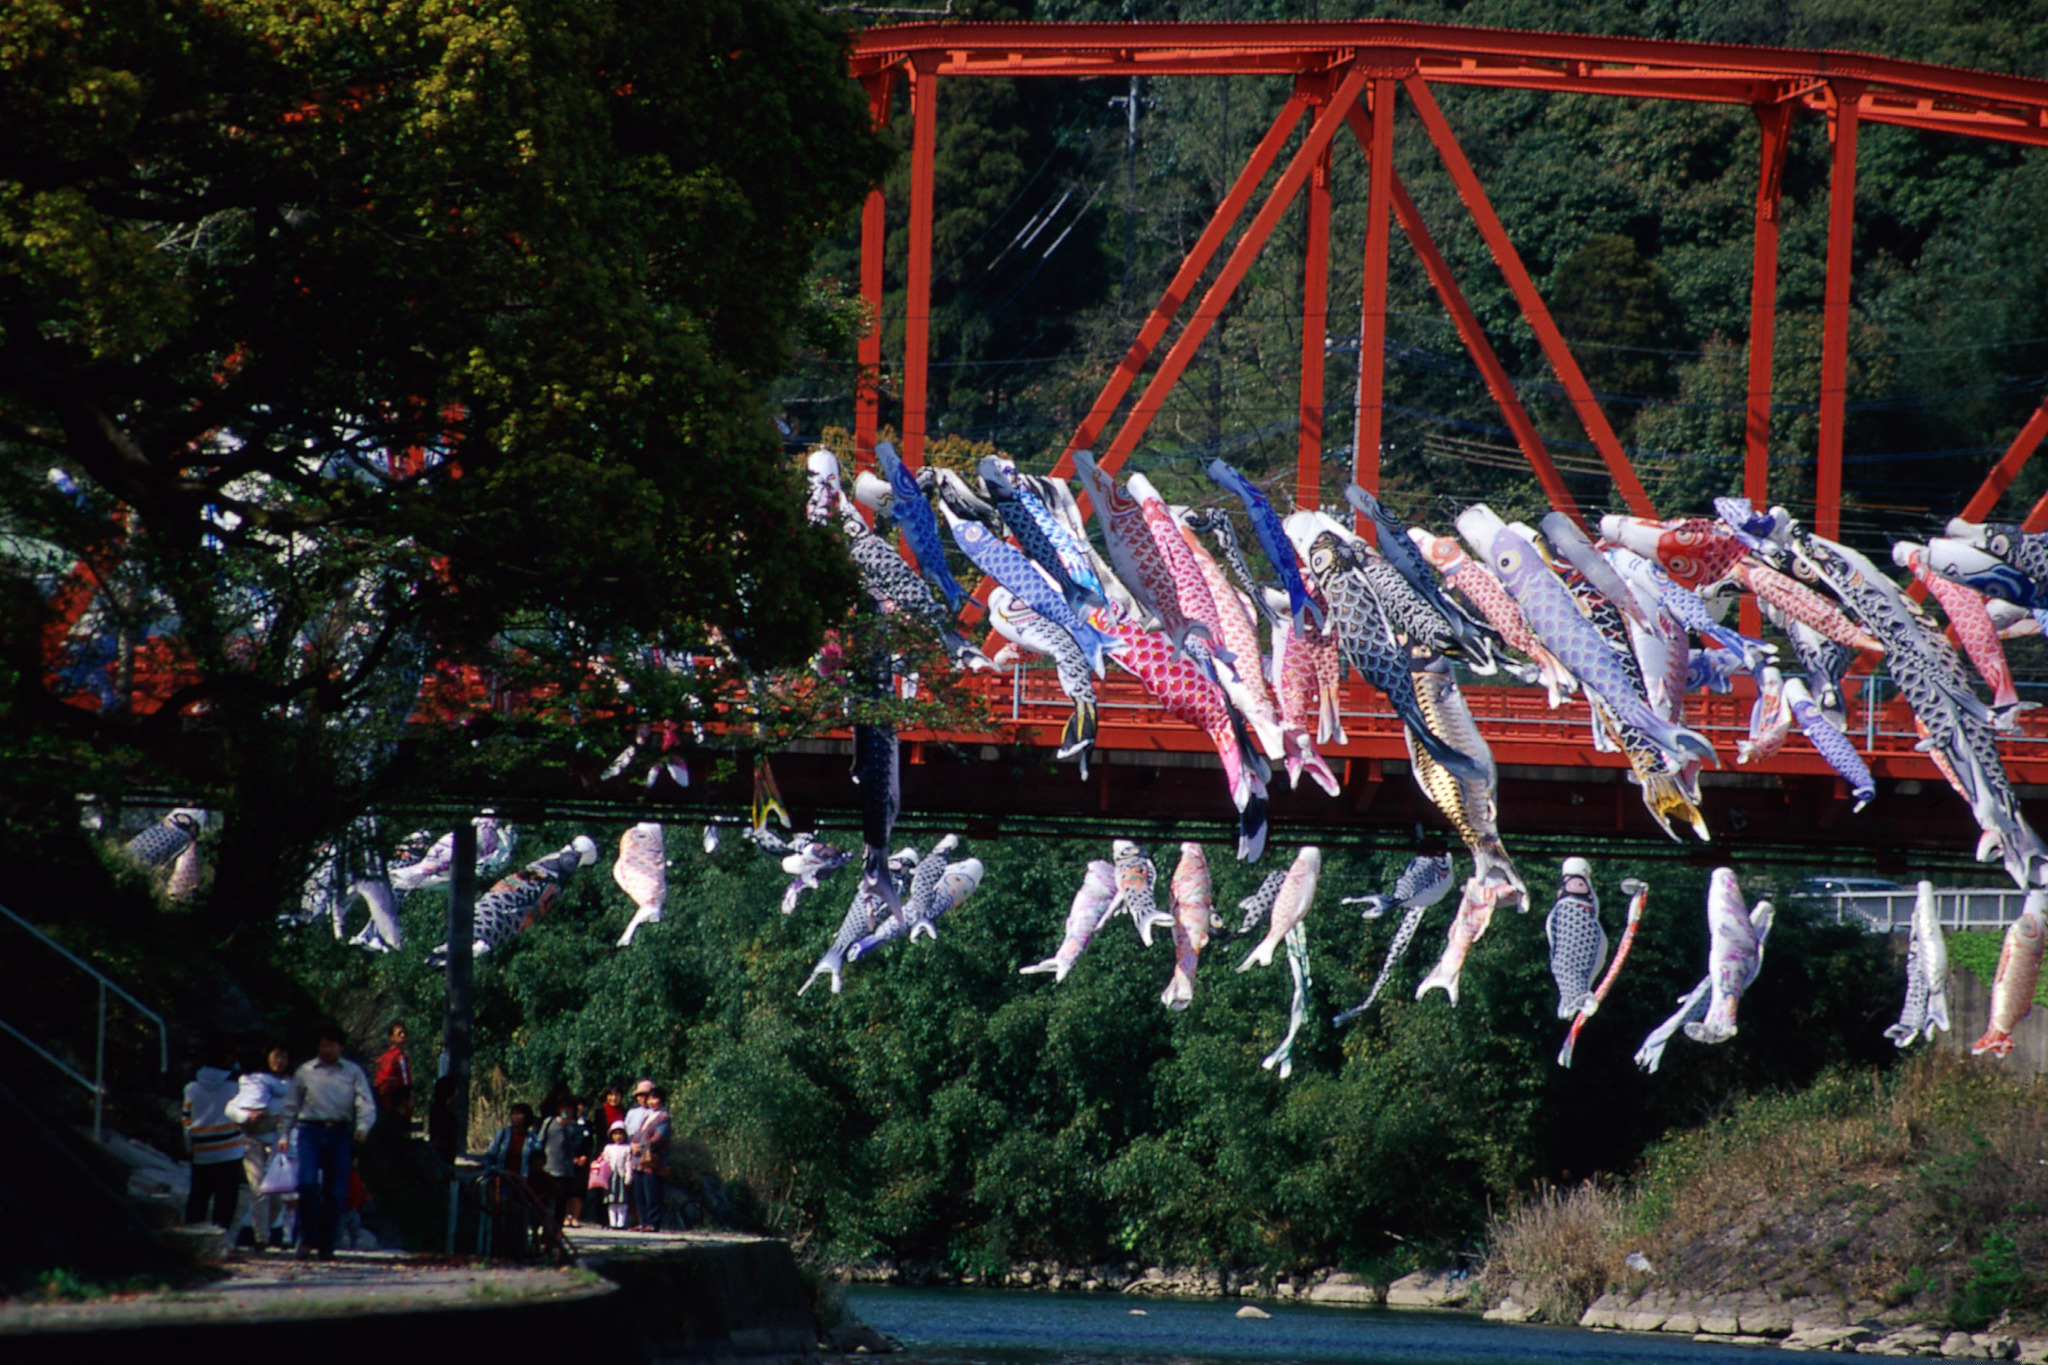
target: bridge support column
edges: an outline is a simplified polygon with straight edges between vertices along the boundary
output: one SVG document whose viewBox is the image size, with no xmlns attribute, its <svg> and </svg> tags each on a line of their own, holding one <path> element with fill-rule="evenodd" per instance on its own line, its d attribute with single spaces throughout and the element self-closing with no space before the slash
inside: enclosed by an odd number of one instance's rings
<svg viewBox="0 0 2048 1365">
<path fill-rule="evenodd" d="M 936 55 L 921 55 L 908 63 L 910 100 L 913 122 L 909 207 L 905 358 L 903 391 L 902 458 L 910 470 L 921 468 L 926 437 L 931 277 L 931 244 L 934 198 L 935 111 L 937 88 Z"/>
<path fill-rule="evenodd" d="M 1841 478 L 1847 375 L 1850 289 L 1860 82 L 1838 80 L 1830 85 L 1833 107 L 1828 114 L 1832 156 L 1828 250 L 1824 304 L 1815 529 L 1824 538 L 1835 539 L 1840 535 Z"/>
<path fill-rule="evenodd" d="M 1394 79 L 1377 75 L 1371 85 L 1370 140 L 1368 151 L 1367 221 L 1363 263 L 1361 327 L 1356 419 L 1354 429 L 1353 478 L 1363 489 L 1378 494 L 1384 407 L 1384 378 L 1391 193 L 1393 171 Z M 1354 530 L 1371 541 L 1374 530 L 1364 514 L 1353 511 Z"/>
<path fill-rule="evenodd" d="M 1583 522 L 1582 514 L 1516 393 L 1515 388 L 1398 174 L 1389 182 L 1393 211 L 1474 362 L 1553 507 Z M 1361 110 L 1350 114 L 1351 129 L 1362 150 L 1370 147 L 1370 130 Z"/>
<path fill-rule="evenodd" d="M 1367 71 L 1356 63 L 1349 68 L 1257 214 L 1234 246 L 1231 253 L 1100 460 L 1104 471 L 1114 471 L 1141 440 L 1172 389 L 1313 168 L 1344 121 L 1344 110 L 1358 99 L 1367 82 Z"/>
<path fill-rule="evenodd" d="M 1780 102 L 1753 107 L 1762 134 L 1755 216 L 1745 438 L 1744 495 L 1759 510 L 1770 505 L 1768 480 L 1770 422 L 1782 175 L 1792 110 L 1791 103 Z M 1761 634 L 1761 615 L 1752 596 L 1742 597 L 1738 629 L 1752 637 Z"/>
<path fill-rule="evenodd" d="M 879 394 L 881 377 L 886 207 L 882 188 L 878 185 L 870 189 L 863 208 L 861 232 L 861 293 L 868 317 L 868 329 L 858 342 L 854 469 L 871 467 L 879 418 Z M 879 130 L 887 125 L 893 73 L 886 70 L 864 81 L 872 121 Z"/>
<path fill-rule="evenodd" d="M 2039 533 L 2048 529 L 2048 492 L 2044 494 L 2028 513 L 2022 523 L 2022 529 L 2030 533 Z"/>
<path fill-rule="evenodd" d="M 1328 298 L 1331 153 L 1326 149 L 1313 171 L 1308 185 L 1303 300 L 1303 329 L 1301 349 L 1300 404 L 1295 500 L 1297 507 L 1312 510 L 1320 506 L 1320 460 L 1324 430 Z"/>
<path fill-rule="evenodd" d="M 2048 398 L 2044 398 L 2003 455 L 1959 514 L 1960 519 L 1973 522 L 1984 520 L 2048 433 Z"/>
</svg>

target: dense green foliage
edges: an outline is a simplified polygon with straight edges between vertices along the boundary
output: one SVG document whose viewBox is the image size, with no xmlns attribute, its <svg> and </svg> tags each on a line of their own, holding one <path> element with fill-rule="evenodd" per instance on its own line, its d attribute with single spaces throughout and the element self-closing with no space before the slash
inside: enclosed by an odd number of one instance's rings
<svg viewBox="0 0 2048 1365">
<path fill-rule="evenodd" d="M 844 73 L 843 30 L 795 0 L 420 3 L 63 3 L 35 0 L 0 16 L 0 99 L 11 133 L 0 159 L 0 570 L 10 693 L 0 704 L 5 751 L 53 733 L 159 760 L 135 770 L 78 761 L 22 807 L 132 780 L 218 783 L 209 800 L 231 811 L 217 910 L 266 913 L 301 876 L 309 846 L 424 770 L 438 788 L 449 758 L 394 748 L 429 665 L 486 665 L 497 688 L 590 686 L 592 659 L 614 655 L 613 682 L 648 649 L 718 648 L 755 667 L 806 660 L 854 582 L 834 536 L 808 527 L 760 391 L 800 340 L 848 339 L 847 320 L 805 287 L 812 254 L 892 156 Z"/>
<path fill-rule="evenodd" d="M 838 925 L 855 878 L 845 870 L 785 919 L 775 911 L 781 875 L 738 839 L 706 858 L 693 830 L 672 829 L 669 914 L 624 950 L 611 946 L 629 910 L 601 866 L 581 875 L 543 923 L 479 964 L 478 1071 L 490 1111 L 565 1083 L 583 1090 L 646 1073 L 671 1081 L 680 1134 L 702 1139 L 774 1223 L 829 1259 L 892 1255 L 974 1275 L 1026 1257 L 1134 1258 L 1256 1267 L 1368 1262 L 1468 1242 L 1495 1203 L 1535 1178 L 1626 1171 L 1649 1141 L 1752 1090 L 1799 1085 L 1827 1064 L 1882 1065 L 1893 1051 L 1880 1032 L 1896 1005 L 1892 965 L 1875 937 L 1782 913 L 1738 1039 L 1722 1049 L 1675 1041 L 1659 1076 L 1641 1077 L 1629 1056 L 1704 969 L 1703 876 L 1687 869 L 1658 870 L 1644 934 L 1568 1072 L 1553 1062 L 1563 1035 L 1542 932 L 1555 864 L 1526 862 L 1541 905 L 1527 916 L 1503 912 L 1468 960 L 1460 1005 L 1410 997 L 1442 949 L 1450 903 L 1434 910 L 1378 1006 L 1345 1033 L 1327 1023 L 1368 989 L 1396 923 L 1361 921 L 1336 898 L 1373 889 L 1406 862 L 1407 850 L 1330 849 L 1310 931 L 1314 990 L 1289 1082 L 1258 1066 L 1283 1033 L 1292 988 L 1285 966 L 1235 973 L 1251 942 L 1221 937 L 1205 955 L 1192 1008 L 1169 1014 L 1158 999 L 1172 966 L 1164 930 L 1147 952 L 1125 918 L 1107 925 L 1064 983 L 1016 970 L 1051 955 L 1084 864 L 1107 847 L 1012 840 L 966 846 L 989 867 L 982 889 L 927 942 L 893 945 L 847 969 L 844 994 L 795 993 Z M 440 1012 L 441 983 L 413 950 L 440 940 L 443 898 L 420 893 L 406 910 L 407 951 L 365 960 L 314 927 L 299 933 L 297 976 L 369 1035 L 393 1012 L 429 1028 Z M 1235 928 L 1237 900 L 1294 850 L 1278 846 L 1253 870 L 1211 849 L 1219 913 Z M 1622 859 L 1600 868 L 1610 934 L 1618 931 Z M 530 831 L 550 848 L 571 829 Z"/>
</svg>

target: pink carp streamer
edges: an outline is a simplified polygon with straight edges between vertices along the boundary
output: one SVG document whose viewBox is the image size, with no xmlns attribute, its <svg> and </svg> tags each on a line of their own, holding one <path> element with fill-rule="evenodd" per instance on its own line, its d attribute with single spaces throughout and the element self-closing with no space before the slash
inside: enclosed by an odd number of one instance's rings
<svg viewBox="0 0 2048 1365">
<path fill-rule="evenodd" d="M 1739 586 L 1751 592 L 1762 602 L 1776 607 L 1789 618 L 1803 623 L 1834 642 L 1863 652 L 1882 653 L 1881 642 L 1853 622 L 1837 607 L 1812 589 L 1783 573 L 1752 560 L 1740 562 L 1733 566 L 1730 575 Z"/>
<path fill-rule="evenodd" d="M 2033 707 L 2020 701 L 1997 627 L 1990 616 L 1984 596 L 1971 588 L 1930 570 L 1925 548 L 1902 542 L 1895 550 L 1895 561 L 1910 569 L 1915 580 L 1926 588 L 1939 602 L 1961 647 L 1985 682 L 1993 691 L 1993 724 L 1999 728 L 2015 728 L 2017 711 Z"/>
</svg>

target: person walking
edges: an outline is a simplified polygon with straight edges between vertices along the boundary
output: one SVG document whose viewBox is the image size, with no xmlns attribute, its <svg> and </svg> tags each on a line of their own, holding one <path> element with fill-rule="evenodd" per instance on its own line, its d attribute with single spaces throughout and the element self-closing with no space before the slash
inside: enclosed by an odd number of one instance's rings
<svg viewBox="0 0 2048 1365">
<path fill-rule="evenodd" d="M 283 1108 L 290 1082 L 289 1052 L 282 1044 L 270 1046 L 266 1056 L 267 1069 L 249 1071 L 242 1076 L 236 1097 L 227 1110 L 228 1117 L 239 1125 L 242 1141 L 242 1167 L 251 1192 L 251 1219 L 237 1245 L 283 1248 L 284 1228 L 274 1226 L 292 1196 L 263 1193 L 262 1184 L 277 1149 Z"/>
<path fill-rule="evenodd" d="M 646 1092 L 643 1100 L 644 1116 L 630 1140 L 634 1158 L 633 1193 L 637 1231 L 659 1232 L 665 1205 L 665 1183 L 668 1172 L 667 1160 L 671 1143 L 671 1125 L 663 1092 L 656 1086 Z"/>
<path fill-rule="evenodd" d="M 287 1090 L 279 1149 L 295 1152 L 299 1170 L 298 1259 L 309 1259 L 316 1249 L 321 1260 L 333 1260 L 337 1230 L 357 1144 L 365 1141 L 376 1119 L 376 1106 L 368 1080 L 361 1067 L 341 1055 L 346 1038 L 338 1027 L 329 1024 L 320 1030 L 316 1057 L 298 1068 Z"/>
<path fill-rule="evenodd" d="M 186 1223 L 211 1222 L 226 1232 L 234 1227 L 241 1177 L 242 1146 L 240 1125 L 226 1112 L 238 1095 L 238 1050 L 232 1039 L 216 1034 L 208 1039 L 204 1051 L 205 1063 L 184 1090 L 182 1119 L 192 1166 L 191 1183 L 185 1210 Z"/>
</svg>

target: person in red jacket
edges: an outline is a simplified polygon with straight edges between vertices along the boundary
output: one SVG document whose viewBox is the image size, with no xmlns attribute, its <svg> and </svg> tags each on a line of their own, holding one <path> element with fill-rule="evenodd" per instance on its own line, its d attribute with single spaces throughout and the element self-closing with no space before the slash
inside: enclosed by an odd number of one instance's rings
<svg viewBox="0 0 2048 1365">
<path fill-rule="evenodd" d="M 403 1128 L 409 1127 L 413 1114 L 413 1080 L 409 1060 L 404 1050 L 408 1038 L 407 1025 L 401 1020 L 392 1022 L 388 1031 L 389 1044 L 376 1063 L 372 1079 L 372 1086 L 380 1115 L 391 1115 Z"/>
</svg>

